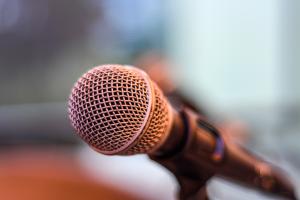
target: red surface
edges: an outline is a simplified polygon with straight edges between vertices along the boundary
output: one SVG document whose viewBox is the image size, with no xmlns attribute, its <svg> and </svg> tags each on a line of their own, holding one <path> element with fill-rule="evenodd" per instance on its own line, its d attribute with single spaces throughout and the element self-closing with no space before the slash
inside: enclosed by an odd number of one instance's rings
<svg viewBox="0 0 300 200">
<path fill-rule="evenodd" d="M 119 190 L 100 183 L 87 176 L 70 153 L 66 153 L 63 151 L 41 151 L 41 149 L 25 150 L 24 149 L 11 152 L 2 152 L 0 155 L 0 198 L 7 200 L 54 200 L 58 199 L 71 200 L 84 199 L 88 200 L 93 199 L 109 199 L 113 200 L 134 199 L 139 199 Z"/>
</svg>

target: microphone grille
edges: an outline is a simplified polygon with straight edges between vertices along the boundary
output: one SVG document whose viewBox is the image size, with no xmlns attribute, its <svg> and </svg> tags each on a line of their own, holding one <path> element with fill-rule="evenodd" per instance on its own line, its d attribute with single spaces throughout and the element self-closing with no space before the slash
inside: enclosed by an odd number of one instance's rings
<svg viewBox="0 0 300 200">
<path fill-rule="evenodd" d="M 93 68 L 83 75 L 75 84 L 70 95 L 68 108 L 69 110 L 69 115 L 72 124 L 81 138 L 97 151 L 106 154 L 132 154 L 148 152 L 158 147 L 164 138 L 170 125 L 170 115 L 168 103 L 159 89 L 148 77 L 144 72 L 133 67 L 117 65 L 105 65 Z"/>
<path fill-rule="evenodd" d="M 162 144 L 168 133 L 170 129 L 172 116 L 169 104 L 161 91 L 156 84 L 152 82 L 154 87 L 153 86 L 154 94 L 154 104 L 155 104 L 153 112 L 147 129 L 147 133 L 140 139 L 138 143 L 128 150 L 128 154 L 143 153 L 145 153 L 149 151 L 154 150 L 153 146 L 157 145 L 158 146 L 154 149 L 158 148 L 159 144 Z"/>
</svg>

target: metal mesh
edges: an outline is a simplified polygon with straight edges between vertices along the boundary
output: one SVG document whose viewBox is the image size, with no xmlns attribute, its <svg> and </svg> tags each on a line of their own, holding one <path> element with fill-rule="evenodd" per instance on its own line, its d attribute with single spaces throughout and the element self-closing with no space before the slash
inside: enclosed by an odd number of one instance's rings
<svg viewBox="0 0 300 200">
<path fill-rule="evenodd" d="M 118 65 L 106 65 L 94 68 L 83 75 L 75 84 L 69 99 L 69 114 L 72 124 L 81 138 L 98 151 L 105 154 L 130 154 L 147 152 L 156 146 L 164 135 L 169 120 L 167 103 L 162 94 L 155 84 L 153 84 L 154 94 L 152 91 L 151 81 L 142 71 L 132 67 L 126 67 Z M 155 95 L 154 98 L 150 95 Z M 154 108 L 150 107 L 154 105 Z"/>
<path fill-rule="evenodd" d="M 138 143 L 128 150 L 128 154 L 145 153 L 151 151 L 158 143 L 162 143 L 164 137 L 167 132 L 169 127 L 167 127 L 171 124 L 170 119 L 170 113 L 168 103 L 162 93 L 155 83 L 153 83 L 154 89 L 155 100 L 155 104 L 153 114 L 150 120 L 150 123 L 146 131 L 146 136 L 141 138 L 138 142 L 136 142 Z"/>
</svg>

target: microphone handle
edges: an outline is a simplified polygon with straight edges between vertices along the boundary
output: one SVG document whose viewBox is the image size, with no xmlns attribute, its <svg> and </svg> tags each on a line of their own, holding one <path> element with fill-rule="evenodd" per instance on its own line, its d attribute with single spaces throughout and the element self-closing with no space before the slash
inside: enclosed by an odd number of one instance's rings
<svg viewBox="0 0 300 200">
<path fill-rule="evenodd" d="M 241 147 L 229 141 L 219 133 L 220 132 L 195 113 L 188 109 L 184 109 L 179 114 L 174 110 L 175 121 L 171 132 L 164 145 L 149 157 L 161 164 L 170 170 L 176 177 L 181 187 L 179 195 L 180 199 L 208 199 L 205 188 L 207 180 L 216 175 L 242 184 L 249 187 L 265 192 L 269 194 L 278 195 L 292 200 L 296 200 L 292 184 L 285 177 L 283 173 Z"/>
</svg>

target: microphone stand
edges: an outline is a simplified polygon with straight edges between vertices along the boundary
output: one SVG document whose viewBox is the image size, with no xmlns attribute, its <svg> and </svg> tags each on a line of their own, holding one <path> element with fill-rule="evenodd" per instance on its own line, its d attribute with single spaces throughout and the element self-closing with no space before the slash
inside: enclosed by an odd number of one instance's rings
<svg viewBox="0 0 300 200">
<path fill-rule="evenodd" d="M 175 112 L 173 126 L 171 132 L 163 145 L 156 151 L 149 155 L 150 159 L 154 160 L 172 172 L 176 178 L 180 186 L 179 197 L 180 200 L 209 200 L 206 185 L 207 181 L 215 175 L 228 179 L 267 193 L 284 197 L 293 200 L 297 200 L 292 185 L 282 173 L 274 168 L 269 164 L 260 159 L 244 149 L 229 141 L 224 137 L 221 134 L 217 129 L 212 126 L 203 118 L 187 108 L 183 108 L 179 113 Z"/>
</svg>

